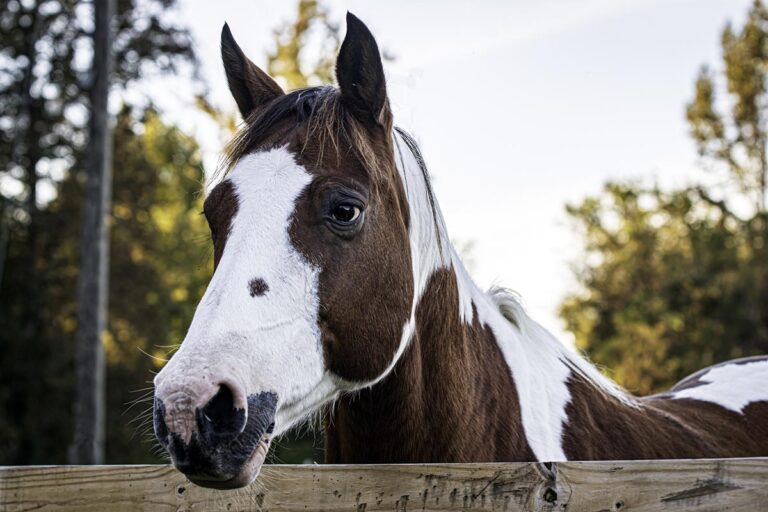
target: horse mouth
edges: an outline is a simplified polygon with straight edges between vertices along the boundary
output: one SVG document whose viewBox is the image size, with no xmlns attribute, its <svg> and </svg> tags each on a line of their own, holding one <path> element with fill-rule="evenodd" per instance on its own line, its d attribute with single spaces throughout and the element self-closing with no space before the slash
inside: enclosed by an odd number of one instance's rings
<svg viewBox="0 0 768 512">
<path fill-rule="evenodd" d="M 248 410 L 234 409 L 219 406 L 219 410 L 205 407 L 195 409 L 194 430 L 186 439 L 178 432 L 170 431 L 165 421 L 165 408 L 162 400 L 156 399 L 155 416 L 155 433 L 162 446 L 168 451 L 175 467 L 193 483 L 200 486 L 218 489 L 231 489 L 247 486 L 256 479 L 265 461 L 273 435 L 277 395 L 271 391 L 248 396 Z"/>
<path fill-rule="evenodd" d="M 222 490 L 236 489 L 248 486 L 256 480 L 265 461 L 271 441 L 271 433 L 264 433 L 251 454 L 245 461 L 237 474 L 233 477 L 222 479 L 201 475 L 186 475 L 191 482 L 198 486 Z"/>
</svg>

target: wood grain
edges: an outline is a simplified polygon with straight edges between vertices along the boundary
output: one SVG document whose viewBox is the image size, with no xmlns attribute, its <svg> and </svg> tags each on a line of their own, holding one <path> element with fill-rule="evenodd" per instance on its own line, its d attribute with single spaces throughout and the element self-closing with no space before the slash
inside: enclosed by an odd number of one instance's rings
<svg viewBox="0 0 768 512">
<path fill-rule="evenodd" d="M 215 491 L 195 486 L 170 466 L 45 466 L 0 468 L 0 511 L 227 511 L 268 511 L 347 510 L 356 512 L 391 511 L 426 511 L 471 509 L 517 511 L 682 511 L 760 510 L 768 501 L 768 458 L 747 459 L 602 462 L 406 465 L 307 466 L 265 466 L 257 482 L 246 489 L 231 491 Z"/>
</svg>

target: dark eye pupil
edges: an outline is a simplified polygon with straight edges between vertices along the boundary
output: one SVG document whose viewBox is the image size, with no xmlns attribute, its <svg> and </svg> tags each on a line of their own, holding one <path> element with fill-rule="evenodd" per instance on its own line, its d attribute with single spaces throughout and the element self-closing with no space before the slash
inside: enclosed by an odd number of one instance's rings
<svg viewBox="0 0 768 512">
<path fill-rule="evenodd" d="M 333 216 L 335 220 L 342 222 L 349 222 L 353 220 L 357 215 L 357 208 L 351 205 L 339 205 L 334 208 L 333 212 Z"/>
</svg>

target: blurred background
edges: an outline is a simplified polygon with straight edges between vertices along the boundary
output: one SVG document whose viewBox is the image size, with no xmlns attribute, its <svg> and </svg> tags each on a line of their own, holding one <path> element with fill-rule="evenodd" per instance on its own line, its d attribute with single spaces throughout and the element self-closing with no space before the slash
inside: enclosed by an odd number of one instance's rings
<svg viewBox="0 0 768 512">
<path fill-rule="evenodd" d="M 182 339 L 212 271 L 212 250 L 202 210 L 206 179 L 217 166 L 217 154 L 240 123 L 219 62 L 219 33 L 226 20 L 246 53 L 288 89 L 333 82 L 333 66 L 347 8 L 369 24 L 382 48 L 396 123 L 413 133 L 421 144 L 452 236 L 479 285 L 497 282 L 519 291 L 531 314 L 569 345 L 585 351 L 606 373 L 636 394 L 660 391 L 691 372 L 719 361 L 768 351 L 768 165 L 765 152 L 768 132 L 768 11 L 760 0 L 421 1 L 270 1 L 116 0 L 110 20 L 112 57 L 108 102 L 112 163 L 108 168 L 105 237 L 110 247 L 100 280 L 104 309 L 97 338 L 107 380 L 104 389 L 104 436 L 100 460 L 109 463 L 150 463 L 164 460 L 154 449 L 149 411 L 152 377 Z M 61 464 L 74 461 L 75 397 L 91 391 L 75 377 L 94 362 L 82 357 L 77 340 L 85 324 L 82 276 L 101 275 L 84 254 L 94 248 L 83 216 L 92 206 L 86 187 L 94 168 L 92 112 L 98 112 L 93 2 L 82 0 L 4 0 L 0 12 L 0 464 Z M 322 433 L 302 429 L 279 441 L 272 460 L 282 462 L 322 461 Z"/>
</svg>

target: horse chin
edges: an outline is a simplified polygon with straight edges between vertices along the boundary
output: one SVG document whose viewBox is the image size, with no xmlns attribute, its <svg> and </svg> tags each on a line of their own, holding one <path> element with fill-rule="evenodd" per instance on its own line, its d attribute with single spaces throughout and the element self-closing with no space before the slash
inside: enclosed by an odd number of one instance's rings
<svg viewBox="0 0 768 512">
<path fill-rule="evenodd" d="M 265 461 L 268 452 L 271 439 L 269 435 L 265 434 L 257 445 L 250 457 L 246 461 L 238 474 L 231 478 L 226 480 L 199 479 L 192 476 L 188 476 L 189 480 L 198 486 L 222 490 L 235 489 L 245 487 L 253 483 L 258 476 L 261 468 Z"/>
</svg>

